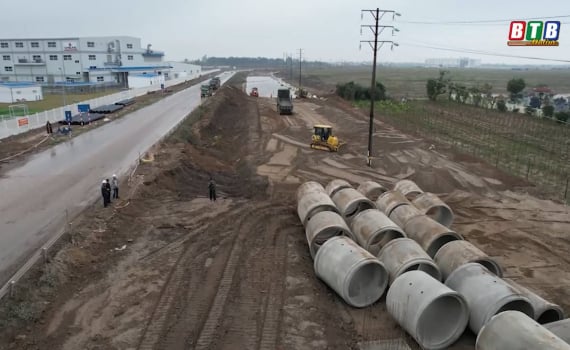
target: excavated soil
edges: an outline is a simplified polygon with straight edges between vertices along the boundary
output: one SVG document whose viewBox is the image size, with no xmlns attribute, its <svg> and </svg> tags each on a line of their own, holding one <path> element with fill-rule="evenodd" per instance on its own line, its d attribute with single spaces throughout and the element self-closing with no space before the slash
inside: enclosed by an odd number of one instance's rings
<svg viewBox="0 0 570 350">
<path fill-rule="evenodd" d="M 508 276 L 570 311 L 570 299 L 566 287 L 570 282 L 570 259 L 568 255 L 570 223 L 568 208 L 551 201 L 538 199 L 523 192 L 529 184 L 498 171 L 476 159 L 451 153 L 424 139 L 403 134 L 389 125 L 376 123 L 373 169 L 365 165 L 368 123 L 366 115 L 337 99 L 295 101 L 295 115 L 279 117 L 272 100 L 247 96 L 242 90 L 243 77 L 237 77 L 199 109 L 200 119 L 192 126 L 188 123 L 153 151 L 154 161 L 140 165 L 123 187 L 127 196 L 111 209 L 96 208 L 73 227 L 73 243 L 62 243 L 59 251 L 46 265 L 30 274 L 14 298 L 5 301 L 0 314 L 7 315 L 0 332 L 0 349 L 358 349 L 359 342 L 384 340 L 385 348 L 395 348 L 402 340 L 414 349 L 418 347 L 387 314 L 383 300 L 366 309 L 352 309 L 314 275 L 312 263 L 301 223 L 296 215 L 295 190 L 301 182 L 314 179 L 324 184 L 334 178 L 343 178 L 355 184 L 370 179 L 390 187 L 397 179 L 410 178 L 426 191 L 440 195 L 454 210 L 456 217 L 452 228 L 499 261 Z M 312 124 L 329 123 L 341 139 L 349 143 L 338 154 L 312 150 L 308 147 Z M 207 199 L 207 182 L 211 175 L 218 184 L 219 199 L 214 204 Z M 474 349 L 474 336 L 468 332 L 452 349 Z"/>
</svg>

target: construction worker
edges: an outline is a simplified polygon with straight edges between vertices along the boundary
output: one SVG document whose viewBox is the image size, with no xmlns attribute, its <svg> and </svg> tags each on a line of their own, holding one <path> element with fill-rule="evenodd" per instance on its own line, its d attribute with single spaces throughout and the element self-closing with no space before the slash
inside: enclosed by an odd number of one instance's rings
<svg viewBox="0 0 570 350">
<path fill-rule="evenodd" d="M 103 180 L 102 183 L 101 188 L 101 192 L 103 199 L 103 204 L 105 208 L 106 208 L 109 202 L 108 199 L 106 185 L 106 180 Z"/>
<path fill-rule="evenodd" d="M 105 181 L 105 194 L 107 199 L 107 203 L 110 204 L 111 202 L 111 187 L 109 179 L 107 178 Z"/>
<path fill-rule="evenodd" d="M 214 180 L 211 176 L 208 185 L 209 193 L 209 197 L 210 201 L 216 201 L 216 185 Z"/>
<path fill-rule="evenodd" d="M 117 177 L 117 175 L 113 174 L 111 185 L 112 191 L 112 198 L 114 199 L 118 199 L 119 197 L 119 185 Z"/>
</svg>

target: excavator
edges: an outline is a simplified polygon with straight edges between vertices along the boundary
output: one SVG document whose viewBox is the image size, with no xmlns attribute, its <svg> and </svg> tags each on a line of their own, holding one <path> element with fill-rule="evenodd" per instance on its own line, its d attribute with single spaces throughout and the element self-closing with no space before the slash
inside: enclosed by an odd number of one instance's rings
<svg viewBox="0 0 570 350">
<path fill-rule="evenodd" d="M 329 125 L 322 125 L 314 125 L 313 130 L 312 141 L 310 145 L 311 148 L 321 150 L 333 152 L 338 152 L 341 146 L 345 144 L 344 142 L 340 142 L 338 138 L 332 134 L 332 127 Z"/>
</svg>

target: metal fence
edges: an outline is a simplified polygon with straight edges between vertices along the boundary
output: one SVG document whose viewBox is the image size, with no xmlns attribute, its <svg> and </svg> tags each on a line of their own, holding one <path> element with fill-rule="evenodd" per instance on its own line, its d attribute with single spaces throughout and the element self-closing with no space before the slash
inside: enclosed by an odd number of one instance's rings
<svg viewBox="0 0 570 350">
<path fill-rule="evenodd" d="M 92 107 L 96 107 L 109 104 L 113 104 L 121 100 L 137 97 L 146 94 L 150 91 L 156 91 L 162 89 L 157 85 L 140 88 L 127 90 L 65 106 L 33 114 L 11 118 L 8 116 L 0 116 L 0 139 L 32 130 L 37 128 L 44 127 L 47 121 L 54 123 L 58 122 L 64 119 L 64 110 L 70 110 L 74 116 L 79 113 L 77 104 L 88 104 Z M 189 76 L 181 78 L 169 80 L 165 82 L 165 86 L 168 87 L 182 83 L 189 80 L 197 78 L 199 76 Z M 202 72 L 201 75 L 206 75 L 218 70 Z"/>
<path fill-rule="evenodd" d="M 549 119 L 516 113 L 504 113 L 460 105 L 449 105 L 443 110 L 426 105 L 401 112 L 380 112 L 380 118 L 405 131 L 417 134 L 451 146 L 457 150 L 481 158 L 507 173 L 524 178 L 531 182 L 541 186 L 544 191 L 552 197 L 570 202 L 569 184 L 570 178 L 570 125 Z"/>
</svg>

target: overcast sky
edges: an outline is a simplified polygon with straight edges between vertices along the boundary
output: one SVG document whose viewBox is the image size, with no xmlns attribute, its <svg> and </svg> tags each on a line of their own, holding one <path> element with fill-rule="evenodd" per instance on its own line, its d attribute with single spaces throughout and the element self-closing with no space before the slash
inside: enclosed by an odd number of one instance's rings
<svg viewBox="0 0 570 350">
<path fill-rule="evenodd" d="M 469 25 L 418 24 L 408 23 L 414 21 L 470 21 L 570 15 L 570 0 L 552 0 L 541 2 L 526 0 L 499 1 L 495 0 L 464 1 L 456 0 L 388 0 L 380 1 L 358 0 L 265 0 L 96 0 L 21 0 L 2 3 L 2 19 L 0 23 L 0 36 L 7 38 L 124 35 L 140 37 L 144 46 L 150 42 L 154 49 L 165 51 L 168 60 L 196 59 L 204 56 L 248 56 L 283 57 L 283 52 L 293 52 L 302 47 L 308 60 L 355 61 L 371 60 L 371 48 L 363 45 L 359 51 L 359 41 L 371 39 L 372 35 L 365 31 L 360 36 L 360 25 L 373 23 L 372 17 L 366 14 L 362 21 L 360 9 L 377 8 L 395 10 L 403 14 L 394 21 L 386 14 L 381 24 L 396 26 L 401 31 L 393 37 L 388 30 L 382 36 L 384 40 L 395 40 L 401 45 L 392 51 L 387 47 L 380 51 L 380 61 L 401 62 L 422 62 L 427 58 L 469 57 L 482 59 L 484 63 L 556 63 L 443 51 L 413 45 L 478 50 L 510 55 L 530 56 L 553 59 L 570 60 L 570 17 L 561 18 L 560 47 L 507 47 L 509 22 Z"/>
</svg>

